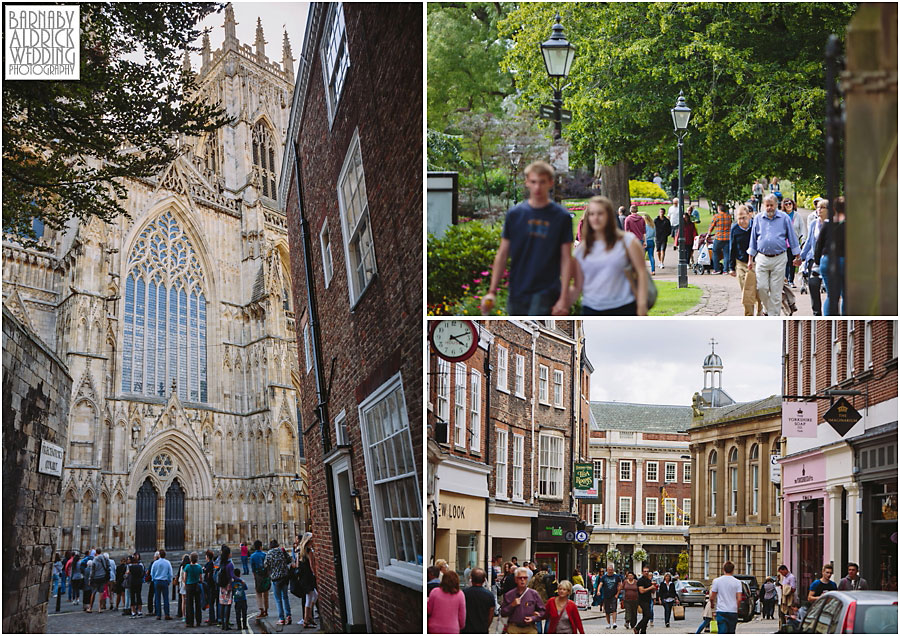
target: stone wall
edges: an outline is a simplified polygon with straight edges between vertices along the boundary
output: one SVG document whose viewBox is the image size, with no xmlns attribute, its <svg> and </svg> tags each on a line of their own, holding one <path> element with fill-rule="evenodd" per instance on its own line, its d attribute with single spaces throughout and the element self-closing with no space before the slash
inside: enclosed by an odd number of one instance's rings
<svg viewBox="0 0 900 636">
<path fill-rule="evenodd" d="M 4 512 L 3 516 L 2 597 L 3 608 L 2 629 L 4 633 L 41 633 L 45 631 L 54 551 L 58 549 L 58 520 L 60 505 L 60 477 L 37 473 L 42 439 L 65 449 L 67 434 L 67 421 L 72 380 L 65 365 L 4 306 L 3 311 L 3 377 L 2 444 Z"/>
</svg>

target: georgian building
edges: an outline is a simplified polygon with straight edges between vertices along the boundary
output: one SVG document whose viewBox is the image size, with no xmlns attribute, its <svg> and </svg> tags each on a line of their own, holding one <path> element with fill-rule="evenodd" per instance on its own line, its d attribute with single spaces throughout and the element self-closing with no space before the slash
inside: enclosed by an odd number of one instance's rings
<svg viewBox="0 0 900 636">
<path fill-rule="evenodd" d="M 25 250 L 10 240 L 3 243 L 3 303 L 64 360 L 73 379 L 62 485 L 61 550 L 98 548 L 113 550 L 195 549 L 257 537 L 286 539 L 305 528 L 305 494 L 298 486 L 304 469 L 298 427 L 297 391 L 290 376 L 297 365 L 292 291 L 286 223 L 276 201 L 276 183 L 293 89 L 293 62 L 286 33 L 279 63 L 268 59 L 261 25 L 253 48 L 236 40 L 233 8 L 225 7 L 224 44 L 213 52 L 207 36 L 203 39 L 197 89 L 209 102 L 221 104 L 234 122 L 202 137 L 180 139 L 184 153 L 155 178 L 122 180 L 128 194 L 122 203 L 131 215 L 109 224 L 93 219 L 55 232 L 45 228 L 41 240 L 50 251 Z"/>
</svg>

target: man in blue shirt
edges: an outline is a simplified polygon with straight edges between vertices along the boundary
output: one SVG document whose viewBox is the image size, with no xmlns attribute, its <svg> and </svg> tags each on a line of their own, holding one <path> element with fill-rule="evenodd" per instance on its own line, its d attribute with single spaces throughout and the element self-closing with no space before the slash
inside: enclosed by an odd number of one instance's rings
<svg viewBox="0 0 900 636">
<path fill-rule="evenodd" d="M 152 564 L 150 573 L 155 593 L 156 616 L 157 620 L 161 619 L 162 608 L 163 602 L 165 607 L 165 620 L 171 620 L 169 605 L 168 590 L 173 578 L 173 571 L 171 563 L 166 558 L 166 554 L 164 550 L 159 550 L 159 558 Z"/>
<path fill-rule="evenodd" d="M 770 194 L 764 198 L 764 212 L 754 217 L 748 250 L 748 268 L 755 269 L 757 280 L 757 293 L 769 316 L 780 316 L 787 257 L 786 249 L 790 248 L 791 252 L 799 254 L 799 244 L 790 218 L 782 212 L 777 210 L 777 198 Z"/>
<path fill-rule="evenodd" d="M 615 572 L 613 564 L 608 564 L 606 572 L 603 576 L 599 577 L 597 586 L 600 591 L 601 598 L 607 621 L 607 630 L 611 624 L 614 629 L 618 627 L 616 619 L 618 596 L 622 589 L 623 585 L 623 577 Z"/>
</svg>

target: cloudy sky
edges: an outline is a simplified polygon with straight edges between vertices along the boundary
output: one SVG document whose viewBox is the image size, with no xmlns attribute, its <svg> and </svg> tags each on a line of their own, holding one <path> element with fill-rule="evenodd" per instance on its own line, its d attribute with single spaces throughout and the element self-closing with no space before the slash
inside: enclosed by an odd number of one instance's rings
<svg viewBox="0 0 900 636">
<path fill-rule="evenodd" d="M 282 58 L 283 32 L 287 29 L 294 59 L 295 76 L 302 48 L 302 41 L 305 31 L 309 3 L 301 2 L 233 2 L 236 24 L 236 35 L 239 41 L 252 47 L 255 45 L 257 17 L 261 19 L 266 42 L 266 55 L 272 61 L 280 63 Z M 213 13 L 197 26 L 201 29 L 211 26 L 210 41 L 212 50 L 220 48 L 224 39 L 224 10 L 218 13 Z M 193 54 L 192 65 L 195 70 L 199 70 L 199 54 Z M 200 42 L 194 44 L 199 46 Z"/>
<path fill-rule="evenodd" d="M 751 321 L 745 318 L 730 320 L 719 318 L 710 320 L 665 318 L 661 320 L 584 321 L 587 355 L 594 368 L 591 384 L 591 400 L 678 405 L 690 405 L 693 393 L 703 388 L 702 362 L 710 350 L 710 338 L 716 339 L 715 351 L 723 360 L 722 387 L 738 402 L 754 400 L 781 393 L 781 362 L 782 322 L 775 320 Z"/>
</svg>

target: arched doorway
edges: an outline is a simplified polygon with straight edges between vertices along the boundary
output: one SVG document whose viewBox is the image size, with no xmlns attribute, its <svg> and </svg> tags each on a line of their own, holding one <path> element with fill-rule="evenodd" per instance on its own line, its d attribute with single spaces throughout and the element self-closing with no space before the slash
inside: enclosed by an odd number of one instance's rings
<svg viewBox="0 0 900 636">
<path fill-rule="evenodd" d="M 165 549 L 170 550 L 184 550 L 185 522 L 184 506 L 185 493 L 176 477 L 167 490 L 165 504 Z"/>
<path fill-rule="evenodd" d="M 135 538 L 135 549 L 139 552 L 151 552 L 156 549 L 157 541 L 157 506 L 158 494 L 149 477 L 143 483 L 137 494 Z"/>
</svg>

